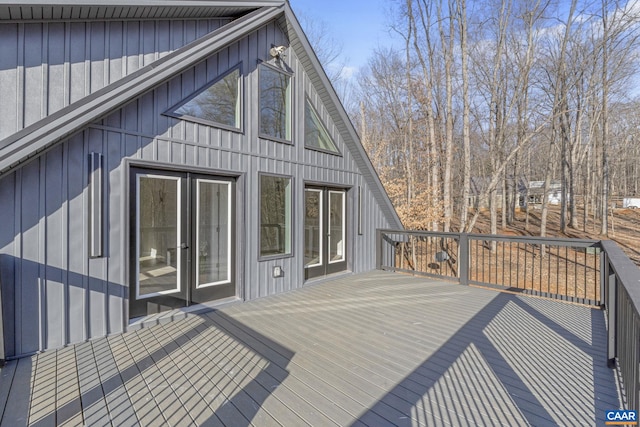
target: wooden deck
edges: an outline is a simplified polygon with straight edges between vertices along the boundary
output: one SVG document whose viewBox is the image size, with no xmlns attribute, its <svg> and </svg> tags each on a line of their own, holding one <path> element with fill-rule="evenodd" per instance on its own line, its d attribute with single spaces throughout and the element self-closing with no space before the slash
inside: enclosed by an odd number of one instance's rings
<svg viewBox="0 0 640 427">
<path fill-rule="evenodd" d="M 11 362 L 0 372 L 0 413 L 3 426 L 35 425 L 144 426 L 176 425 L 283 426 L 488 425 L 603 425 L 605 410 L 620 407 L 613 371 L 606 367 L 604 313 L 585 307 L 390 273 L 376 272 L 330 281 L 285 294 L 236 305 L 186 319 L 97 340 Z"/>
</svg>

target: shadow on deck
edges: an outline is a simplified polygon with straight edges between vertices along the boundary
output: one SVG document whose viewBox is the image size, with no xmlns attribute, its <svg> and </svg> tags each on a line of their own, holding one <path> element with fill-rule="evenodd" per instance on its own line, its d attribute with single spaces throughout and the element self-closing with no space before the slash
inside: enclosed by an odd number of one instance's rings
<svg viewBox="0 0 640 427">
<path fill-rule="evenodd" d="M 0 407 L 3 425 L 231 425 L 401 425 L 603 425 L 605 410 L 620 407 L 613 369 L 607 369 L 606 336 L 603 312 L 591 308 L 392 273 L 375 272 L 338 279 L 289 293 L 237 305 L 182 320 L 93 341 L 9 362 L 0 374 Z"/>
</svg>

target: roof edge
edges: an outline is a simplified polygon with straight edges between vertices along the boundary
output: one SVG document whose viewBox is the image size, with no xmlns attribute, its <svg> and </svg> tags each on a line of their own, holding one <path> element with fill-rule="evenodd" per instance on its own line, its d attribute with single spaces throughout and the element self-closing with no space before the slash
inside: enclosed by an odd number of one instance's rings
<svg viewBox="0 0 640 427">
<path fill-rule="evenodd" d="M 57 0 L 49 2 L 42 0 L 25 0 L 18 2 L 14 0 L 9 1 L 5 0 L 0 0 L 0 6 L 33 6 L 44 6 L 48 7 L 55 6 L 101 6 L 105 7 L 114 6 L 131 6 L 135 7 L 142 6 L 169 6 L 177 8 L 193 6 L 206 7 L 232 7 L 241 6 L 258 8 L 265 7 L 278 7 L 284 4 L 286 0 L 134 0 L 136 1 L 125 0 Z"/>
<path fill-rule="evenodd" d="M 364 168 L 364 173 L 368 172 L 373 184 L 381 191 L 378 193 L 374 192 L 375 197 L 381 205 L 384 211 L 388 212 L 391 218 L 386 218 L 389 220 L 390 226 L 399 229 L 404 229 L 403 225 L 371 161 L 362 144 L 359 136 L 354 126 L 333 86 L 313 49 L 293 11 L 288 1 L 285 7 L 285 16 L 292 26 L 303 48 L 308 54 L 310 60 L 315 72 L 317 73 L 327 94 L 334 105 L 338 106 L 337 110 L 341 120 L 344 124 L 350 137 L 355 143 L 353 145 L 357 152 L 354 158 L 359 167 Z"/>
<path fill-rule="evenodd" d="M 223 47 L 243 37 L 247 32 L 256 30 L 267 22 L 274 19 L 283 12 L 284 3 L 279 7 L 263 7 L 240 18 L 181 48 L 127 76 L 21 130 L 0 142 L 0 177 L 12 170 L 27 159 L 61 140 L 74 134 L 84 127 L 154 88 L 163 82 L 201 61 Z"/>
</svg>

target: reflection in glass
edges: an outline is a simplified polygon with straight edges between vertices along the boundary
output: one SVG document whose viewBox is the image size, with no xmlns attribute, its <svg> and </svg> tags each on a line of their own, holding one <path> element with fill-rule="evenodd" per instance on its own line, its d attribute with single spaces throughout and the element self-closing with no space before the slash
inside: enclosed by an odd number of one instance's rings
<svg viewBox="0 0 640 427">
<path fill-rule="evenodd" d="M 307 98 L 305 105 L 305 146 L 330 151 L 338 154 L 338 150 L 333 142 L 326 129 L 320 120 L 317 114 L 311 105 Z"/>
<path fill-rule="evenodd" d="M 178 272 L 180 268 L 180 262 L 178 250 L 180 236 L 178 227 L 179 221 L 179 178 L 138 175 L 138 222 L 137 226 L 138 234 L 137 238 L 138 254 L 138 296 L 145 296 L 169 293 L 179 291 L 180 285 Z"/>
<path fill-rule="evenodd" d="M 291 179 L 287 178 L 263 175 L 260 179 L 260 256 L 279 255 L 291 254 Z"/>
<path fill-rule="evenodd" d="M 230 183 L 202 180 L 197 180 L 197 231 L 197 280 L 196 287 L 203 287 L 209 285 L 229 282 L 230 278 Z"/>
<path fill-rule="evenodd" d="M 240 128 L 240 69 L 235 69 L 203 90 L 199 92 L 189 100 L 173 111 L 172 113 L 180 117 L 187 116 L 236 128 Z"/>
<path fill-rule="evenodd" d="M 259 75 L 260 93 L 259 105 L 260 111 L 260 134 L 286 140 L 291 140 L 291 129 L 290 92 L 290 76 L 263 65 L 260 69 Z"/>
<path fill-rule="evenodd" d="M 344 255 L 345 248 L 344 244 L 345 240 L 344 215 L 344 199 L 345 193 L 343 192 L 330 191 L 329 194 L 329 249 L 329 262 L 336 262 L 344 260 L 345 253 Z"/>
<path fill-rule="evenodd" d="M 305 266 L 313 266 L 322 264 L 322 191 L 313 189 L 305 189 Z"/>
</svg>

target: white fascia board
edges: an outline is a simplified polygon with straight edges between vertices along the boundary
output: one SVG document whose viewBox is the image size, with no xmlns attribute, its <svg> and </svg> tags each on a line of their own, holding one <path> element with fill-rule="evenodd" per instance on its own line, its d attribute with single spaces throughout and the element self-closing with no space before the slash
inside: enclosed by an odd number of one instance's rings
<svg viewBox="0 0 640 427">
<path fill-rule="evenodd" d="M 183 71 L 203 60 L 217 51 L 256 30 L 282 13 L 282 6 L 261 8 L 234 21 L 122 79 L 35 123 L 0 142 L 0 176 L 4 174 L 35 154 L 72 135 L 98 119 L 123 106 Z"/>
</svg>

